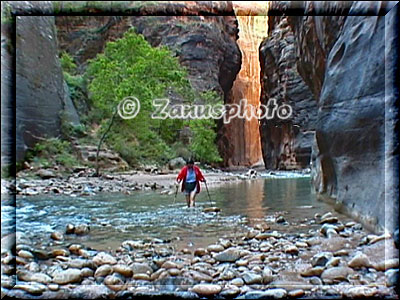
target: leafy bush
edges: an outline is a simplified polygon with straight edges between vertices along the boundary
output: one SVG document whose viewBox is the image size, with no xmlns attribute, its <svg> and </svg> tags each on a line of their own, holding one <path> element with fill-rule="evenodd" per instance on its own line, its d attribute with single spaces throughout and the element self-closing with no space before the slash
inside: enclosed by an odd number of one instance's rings
<svg viewBox="0 0 400 300">
<path fill-rule="evenodd" d="M 61 66 L 64 72 L 66 72 L 72 75 L 76 73 L 77 65 L 75 64 L 73 59 L 67 52 L 63 51 L 60 56 L 60 60 Z"/>
<path fill-rule="evenodd" d="M 154 108 L 151 102 L 157 98 L 163 98 L 167 96 L 167 90 L 181 96 L 181 101 L 186 104 L 194 103 L 196 94 L 187 78 L 187 72 L 179 63 L 178 59 L 165 47 L 153 48 L 142 36 L 130 30 L 119 40 L 107 43 L 104 53 L 100 54 L 88 64 L 88 89 L 90 94 L 93 107 L 102 120 L 111 118 L 113 111 L 121 100 L 129 96 L 133 96 L 139 99 L 141 108 L 139 113 L 135 118 L 127 120 L 117 118 L 109 134 L 108 142 L 130 165 L 137 165 L 141 163 L 163 163 L 177 155 L 172 146 L 179 138 L 179 132 L 187 121 L 176 119 L 159 120 L 150 118 Z M 215 120 L 192 120 L 190 125 L 194 132 L 193 146 L 187 147 L 192 150 L 198 159 L 209 162 L 215 162 L 220 160 L 215 144 Z M 211 92 L 200 96 L 204 96 L 204 101 L 215 101 L 217 96 Z"/>
<path fill-rule="evenodd" d="M 75 166 L 79 164 L 78 160 L 74 154 L 70 142 L 56 138 L 51 138 L 47 140 L 37 143 L 32 150 L 28 151 L 26 156 L 26 160 L 42 165 L 44 167 L 50 167 L 56 163 L 62 165 L 66 167 L 71 167 Z"/>
</svg>

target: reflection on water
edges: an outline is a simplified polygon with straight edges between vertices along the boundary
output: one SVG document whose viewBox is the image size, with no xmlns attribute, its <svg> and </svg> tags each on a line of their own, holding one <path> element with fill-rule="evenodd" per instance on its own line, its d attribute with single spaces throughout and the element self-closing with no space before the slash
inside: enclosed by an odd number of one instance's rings
<svg viewBox="0 0 400 300">
<path fill-rule="evenodd" d="M 163 195 L 153 192 L 139 192 L 132 195 L 109 195 L 103 194 L 90 197 L 40 196 L 17 198 L 17 230 L 32 236 L 35 240 L 49 235 L 50 231 L 57 230 L 64 231 L 67 224 L 89 223 L 91 227 L 90 234 L 82 237 L 68 236 L 66 242 L 80 242 L 97 249 L 116 249 L 124 240 L 132 239 L 160 238 L 166 240 L 180 240 L 179 245 L 184 246 L 203 246 L 213 242 L 223 235 L 233 236 L 242 230 L 247 224 L 253 225 L 267 216 L 279 211 L 287 211 L 285 218 L 289 221 L 310 218 L 317 212 L 324 212 L 332 209 L 327 204 L 317 201 L 310 185 L 309 178 L 294 178 L 290 179 L 263 179 L 231 183 L 210 189 L 211 202 L 206 192 L 202 192 L 197 198 L 197 208 L 188 209 L 185 204 L 184 195 L 180 194 L 174 204 L 174 195 Z M 203 213 L 202 208 L 210 206 L 216 206 L 222 209 L 220 213 Z"/>
</svg>

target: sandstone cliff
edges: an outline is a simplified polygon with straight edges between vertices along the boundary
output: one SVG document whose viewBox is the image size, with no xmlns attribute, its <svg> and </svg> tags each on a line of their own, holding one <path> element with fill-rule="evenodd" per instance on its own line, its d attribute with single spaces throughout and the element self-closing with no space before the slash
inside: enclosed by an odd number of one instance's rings
<svg viewBox="0 0 400 300">
<path fill-rule="evenodd" d="M 58 56 L 57 40 L 53 16 L 18 16 L 15 21 L 16 36 L 15 53 L 11 45 L 12 28 L 2 28 L 2 46 L 5 54 L 2 60 L 2 86 L 4 90 L 2 94 L 2 107 L 7 107 L 2 112 L 2 124 L 6 124 L 4 129 L 2 125 L 2 163 L 11 163 L 10 158 L 15 155 L 17 161 L 23 159 L 26 150 L 32 147 L 38 140 L 48 137 L 54 137 L 60 135 L 61 121 L 61 114 L 65 113 L 66 121 L 78 123 L 79 119 L 71 100 L 65 92 L 62 72 Z M 46 2 L 33 4 L 28 2 L 24 4 L 11 2 L 7 4 L 11 11 L 23 10 L 32 6 L 44 13 L 52 10 L 52 3 Z M 13 54 L 15 54 L 15 104 L 14 101 L 12 73 L 13 67 L 11 63 Z M 13 140 L 13 129 L 9 127 L 14 125 L 15 121 L 15 131 L 16 145 Z M 15 108 L 15 120 L 13 114 Z"/>
<path fill-rule="evenodd" d="M 294 34 L 288 23 L 288 17 L 269 18 L 270 27 L 268 38 L 264 40 L 260 48 L 260 57 L 261 71 L 263 76 L 261 80 L 262 86 L 261 103 L 267 105 L 270 99 L 275 99 L 279 105 L 283 103 L 290 105 L 293 110 L 293 116 L 285 121 L 275 117 L 271 120 L 265 119 L 260 119 L 260 129 L 264 162 L 267 169 L 303 169 L 309 166 L 312 146 L 314 139 L 317 104 L 310 89 L 305 83 L 297 68 L 296 50 Z"/>
<path fill-rule="evenodd" d="M 257 5 L 253 2 L 234 2 L 234 7 L 239 29 L 239 39 L 237 40 L 242 56 L 242 63 L 241 68 L 233 84 L 231 91 L 226 98 L 226 103 L 240 105 L 240 101 L 246 100 L 247 105 L 258 108 L 260 103 L 260 94 L 261 90 L 260 83 L 259 45 L 267 32 L 267 8 L 264 2 Z M 223 129 L 225 133 L 224 138 L 232 144 L 230 156 L 226 156 L 225 166 L 250 166 L 263 164 L 261 149 L 259 127 L 259 123 L 257 118 L 247 119 L 234 118 L 228 124 L 224 124 Z M 222 144 L 222 139 L 219 144 Z"/>
<path fill-rule="evenodd" d="M 79 64 L 80 69 L 84 70 L 86 61 L 103 51 L 106 42 L 120 38 L 129 28 L 134 27 L 138 33 L 143 34 L 147 41 L 153 46 L 168 46 L 179 59 L 181 64 L 187 68 L 190 80 L 194 88 L 200 92 L 215 91 L 227 102 L 232 85 L 241 66 L 241 53 L 236 42 L 238 38 L 238 25 L 231 2 L 221 2 L 202 2 L 162 3 L 135 8 L 130 12 L 138 15 L 117 17 L 103 16 L 60 16 L 56 18 L 60 48 L 71 54 Z M 243 137 L 238 135 L 232 135 L 221 123 L 219 127 L 218 142 L 220 153 L 226 163 L 232 155 Z M 128 13 L 130 8 L 127 6 Z"/>
<path fill-rule="evenodd" d="M 297 58 L 297 71 L 312 92 L 314 98 L 318 105 L 318 113 L 315 125 L 316 136 L 312 156 L 313 182 L 320 197 L 333 200 L 341 208 L 351 213 L 372 227 L 385 228 L 391 232 L 398 228 L 397 220 L 398 216 L 398 198 L 394 196 L 397 185 L 398 171 L 396 165 L 398 158 L 393 152 L 398 142 L 393 139 L 393 129 L 396 123 L 397 111 L 393 105 L 396 91 L 392 89 L 393 79 L 385 81 L 385 67 L 386 75 L 395 73 L 395 46 L 399 39 L 394 30 L 398 8 L 388 12 L 394 4 L 377 2 L 331 3 L 296 3 L 296 8 L 285 2 L 274 2 L 271 6 L 290 15 L 290 9 L 301 9 L 304 14 L 317 14 L 323 12 L 335 12 L 341 16 L 334 17 L 310 16 L 300 17 L 290 16 L 286 17 L 278 16 L 273 17 L 273 26 L 277 32 L 283 32 L 278 28 L 285 18 L 290 26 L 289 30 L 294 36 L 294 45 Z M 280 39 L 269 48 L 279 48 Z M 350 15 L 371 13 L 373 16 L 352 16 Z M 276 83 L 271 88 L 279 89 Z M 270 141 L 263 139 L 262 144 Z"/>
</svg>

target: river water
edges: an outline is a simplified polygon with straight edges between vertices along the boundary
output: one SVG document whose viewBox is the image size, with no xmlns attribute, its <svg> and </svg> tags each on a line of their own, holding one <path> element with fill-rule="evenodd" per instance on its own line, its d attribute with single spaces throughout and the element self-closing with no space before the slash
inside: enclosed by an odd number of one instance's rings
<svg viewBox="0 0 400 300">
<path fill-rule="evenodd" d="M 286 220 L 290 222 L 291 226 L 279 225 L 279 231 L 298 232 L 310 230 L 310 225 L 302 226 L 304 222 L 310 219 L 318 212 L 322 214 L 334 210 L 329 204 L 316 200 L 316 196 L 311 185 L 309 176 L 301 178 L 275 178 L 246 180 L 220 185 L 210 189 L 210 199 L 204 188 L 197 198 L 196 208 L 186 208 L 184 195 L 180 192 L 175 200 L 173 195 L 162 195 L 154 191 L 138 192 L 130 195 L 116 194 L 100 194 L 95 196 L 75 197 L 42 195 L 26 197 L 18 196 L 16 200 L 16 229 L 34 242 L 43 246 L 52 242 L 49 236 L 53 230 L 64 232 L 66 224 L 90 224 L 90 234 L 84 236 L 66 235 L 65 244 L 78 242 L 98 250 L 116 250 L 124 240 L 151 239 L 173 240 L 177 246 L 183 248 L 201 247 L 217 241 L 221 237 L 235 236 L 248 226 L 267 221 L 273 221 L 277 215 L 283 215 Z M 204 207 L 217 207 L 222 210 L 218 213 L 203 213 Z M 2 219 L 10 220 L 10 209 L 2 207 Z"/>
</svg>

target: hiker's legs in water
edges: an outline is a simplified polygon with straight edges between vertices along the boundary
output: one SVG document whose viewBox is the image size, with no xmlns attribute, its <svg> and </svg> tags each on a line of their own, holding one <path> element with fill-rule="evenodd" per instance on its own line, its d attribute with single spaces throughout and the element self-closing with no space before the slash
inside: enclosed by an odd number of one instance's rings
<svg viewBox="0 0 400 300">
<path fill-rule="evenodd" d="M 185 194 L 186 198 L 187 207 L 190 207 L 190 194 L 187 193 Z"/>
<path fill-rule="evenodd" d="M 196 190 L 193 190 L 190 194 L 190 206 L 188 207 L 194 207 L 195 205 Z"/>
</svg>

